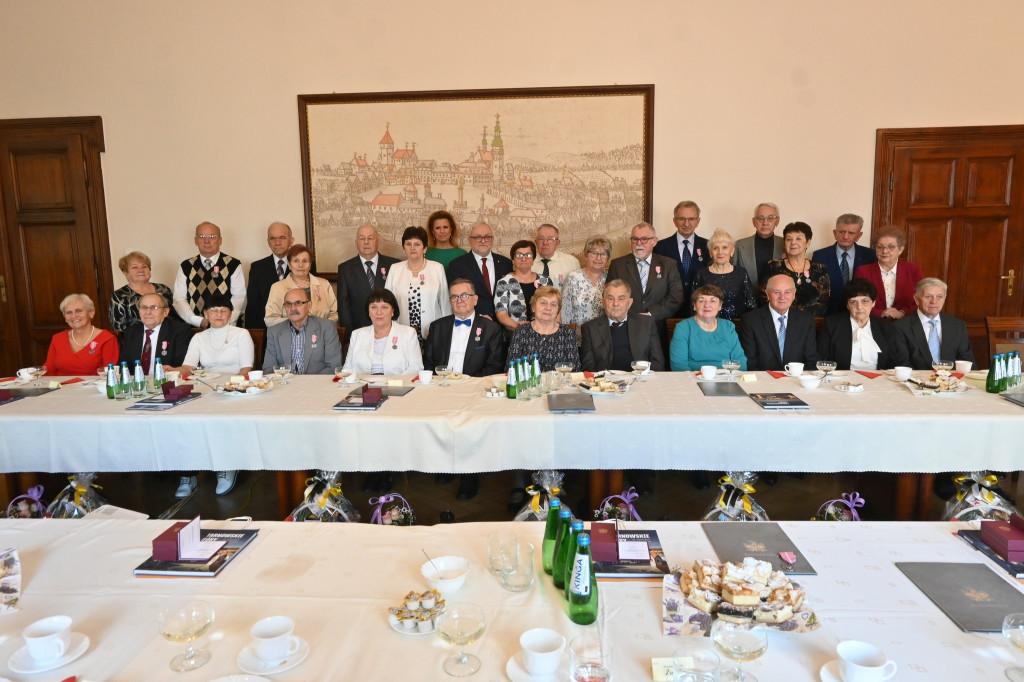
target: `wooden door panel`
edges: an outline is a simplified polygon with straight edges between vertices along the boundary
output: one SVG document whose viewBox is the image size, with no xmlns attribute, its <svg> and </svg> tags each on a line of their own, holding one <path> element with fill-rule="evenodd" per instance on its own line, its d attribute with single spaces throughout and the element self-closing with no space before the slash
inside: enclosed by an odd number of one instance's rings
<svg viewBox="0 0 1024 682">
<path fill-rule="evenodd" d="M 945 280 L 948 275 L 948 258 L 953 222 L 951 218 L 946 220 L 908 220 L 906 225 L 907 239 L 907 245 L 904 255 L 905 259 L 918 265 L 925 277 L 938 277 Z"/>
<path fill-rule="evenodd" d="M 1002 259 L 997 255 L 1004 253 L 1007 240 L 1008 220 L 967 219 L 963 221 L 956 235 L 962 257 L 958 268 L 952 272 L 948 281 L 951 291 L 960 292 L 948 301 L 943 311 L 972 323 L 984 323 L 986 306 L 977 303 L 997 304 L 1002 287 L 998 276 Z M 964 261 L 969 261 L 969 266 L 964 266 Z"/>
<path fill-rule="evenodd" d="M 970 158 L 965 166 L 967 175 L 964 202 L 964 206 L 968 208 L 983 207 L 996 207 L 1009 208 L 1011 196 L 1013 161 L 1013 157 L 998 157 L 994 158 Z"/>
<path fill-rule="evenodd" d="M 68 150 L 66 146 L 58 150 L 20 150 L 14 147 L 10 150 L 12 173 L 14 183 L 14 210 L 18 212 L 35 211 L 74 210 L 73 181 L 67 161 Z"/>
<path fill-rule="evenodd" d="M 956 159 L 930 159 L 924 160 L 908 159 L 910 186 L 908 201 L 908 208 L 948 207 L 954 204 L 954 180 L 957 168 Z"/>
</svg>

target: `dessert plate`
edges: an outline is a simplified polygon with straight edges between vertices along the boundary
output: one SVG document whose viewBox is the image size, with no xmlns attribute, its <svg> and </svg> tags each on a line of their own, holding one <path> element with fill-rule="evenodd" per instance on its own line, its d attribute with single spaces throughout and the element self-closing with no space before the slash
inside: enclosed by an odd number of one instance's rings
<svg viewBox="0 0 1024 682">
<path fill-rule="evenodd" d="M 506 674 L 512 682 L 555 682 L 558 680 L 569 679 L 569 667 L 566 663 L 568 657 L 563 655 L 560 659 L 558 669 L 552 675 L 532 675 L 526 671 L 522 664 L 521 652 L 516 652 L 508 661 L 506 665 Z"/>
<path fill-rule="evenodd" d="M 824 665 L 820 670 L 820 678 L 822 682 L 843 682 L 839 672 L 838 659 L 833 659 Z"/>
<path fill-rule="evenodd" d="M 209 682 L 271 682 L 269 678 L 253 675 L 244 674 L 240 675 L 233 675 L 217 678 Z"/>
<path fill-rule="evenodd" d="M 304 661 L 310 650 L 308 642 L 300 637 L 294 636 L 299 643 L 298 651 L 291 656 L 281 661 L 268 663 L 260 659 L 254 654 L 253 643 L 248 644 L 239 654 L 236 661 L 238 666 L 243 672 L 258 675 L 277 674 L 294 668 Z"/>
<path fill-rule="evenodd" d="M 397 632 L 404 635 L 425 635 L 434 633 L 435 628 L 432 624 L 428 631 L 421 631 L 417 628 L 407 629 L 403 627 L 400 623 L 389 623 L 390 627 Z"/>
<path fill-rule="evenodd" d="M 12 672 L 23 674 L 37 673 L 56 669 L 78 659 L 88 650 L 90 642 L 89 637 L 81 633 L 72 632 L 69 648 L 64 656 L 46 661 L 37 661 L 28 654 L 27 648 L 23 647 L 14 653 L 9 661 L 9 666 Z"/>
</svg>

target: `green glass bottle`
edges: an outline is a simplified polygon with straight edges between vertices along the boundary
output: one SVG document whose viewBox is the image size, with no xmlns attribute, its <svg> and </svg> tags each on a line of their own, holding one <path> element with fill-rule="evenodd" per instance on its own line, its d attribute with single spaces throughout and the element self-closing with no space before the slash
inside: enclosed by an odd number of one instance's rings
<svg viewBox="0 0 1024 682">
<path fill-rule="evenodd" d="M 992 359 L 986 378 L 986 392 L 993 393 L 998 393 L 998 378 L 997 376 L 999 355 L 995 355 Z"/>
<path fill-rule="evenodd" d="M 165 382 L 165 374 L 161 359 L 158 356 L 155 361 L 155 366 L 153 372 L 153 384 L 155 389 L 161 387 Z"/>
<path fill-rule="evenodd" d="M 563 542 L 565 553 L 562 570 L 562 593 L 564 598 L 568 601 L 569 597 L 569 587 L 571 580 L 571 574 L 573 566 L 572 557 L 574 556 L 577 545 L 577 539 L 585 526 L 583 520 L 573 520 L 571 524 L 569 537 L 564 544 Z"/>
<path fill-rule="evenodd" d="M 107 366 L 107 373 L 106 392 L 108 399 L 114 399 L 115 395 L 115 389 L 119 382 L 118 373 L 114 364 L 110 363 Z"/>
<path fill-rule="evenodd" d="M 552 567 L 552 572 L 553 582 L 556 588 L 564 588 L 564 571 L 567 554 L 568 541 L 571 529 L 572 519 L 572 515 L 571 510 L 567 507 L 561 507 L 559 513 L 559 524 L 554 549 L 554 557 Z"/>
<path fill-rule="evenodd" d="M 515 362 L 510 360 L 506 382 L 506 397 L 510 399 L 516 399 L 517 395 L 517 375 Z"/>
<path fill-rule="evenodd" d="M 580 534 L 577 539 L 577 549 L 575 553 L 569 585 L 569 617 L 574 623 L 582 625 L 592 624 L 597 619 L 598 611 L 598 588 L 592 565 L 590 550 L 590 534 Z"/>
<path fill-rule="evenodd" d="M 561 501 L 557 496 L 553 496 L 550 501 L 547 515 L 545 531 L 542 546 L 542 563 L 543 569 L 548 575 L 552 575 L 555 543 L 560 520 L 559 515 L 561 505 Z"/>
</svg>

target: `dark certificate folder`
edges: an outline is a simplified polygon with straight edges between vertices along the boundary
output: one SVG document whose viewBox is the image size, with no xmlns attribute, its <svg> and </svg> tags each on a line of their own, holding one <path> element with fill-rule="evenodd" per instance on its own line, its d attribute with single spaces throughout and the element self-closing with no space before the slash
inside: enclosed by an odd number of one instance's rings
<svg viewBox="0 0 1024 682">
<path fill-rule="evenodd" d="M 719 396 L 742 397 L 747 397 L 748 395 L 737 382 L 702 381 L 698 381 L 698 385 L 705 396 Z"/>
<path fill-rule="evenodd" d="M 789 574 L 806 575 L 817 575 L 816 571 L 806 558 L 804 554 L 776 522 L 706 522 L 701 525 L 720 561 L 725 562 L 741 563 L 746 556 L 771 563 L 775 570 L 783 570 L 783 563 L 778 552 L 793 552 L 796 556 L 796 562 L 792 568 L 784 571 Z"/>
<path fill-rule="evenodd" d="M 1024 612 L 1024 595 L 987 565 L 975 563 L 921 562 L 896 562 L 896 566 L 939 608 L 961 629 L 968 632 L 1000 632 L 1004 617 L 1010 613 Z"/>
</svg>

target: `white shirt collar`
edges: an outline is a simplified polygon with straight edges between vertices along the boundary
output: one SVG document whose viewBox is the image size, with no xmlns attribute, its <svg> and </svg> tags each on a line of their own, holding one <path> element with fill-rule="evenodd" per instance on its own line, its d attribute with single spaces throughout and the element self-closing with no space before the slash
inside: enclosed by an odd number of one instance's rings
<svg viewBox="0 0 1024 682">
<path fill-rule="evenodd" d="M 200 266 L 204 266 L 206 260 L 209 259 L 215 267 L 221 256 L 221 252 L 217 251 L 214 255 L 208 257 L 198 253 Z"/>
</svg>

